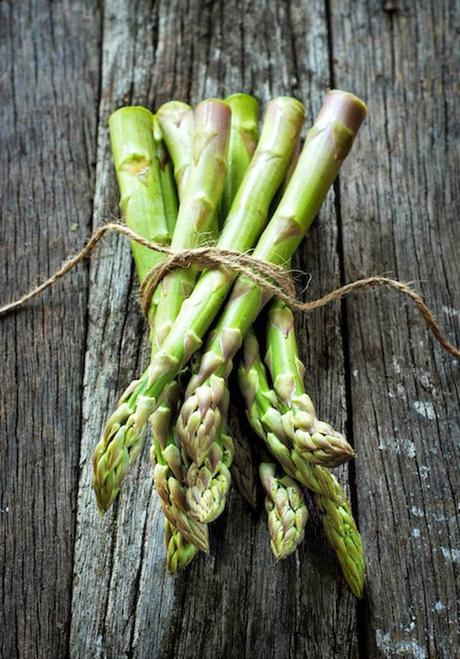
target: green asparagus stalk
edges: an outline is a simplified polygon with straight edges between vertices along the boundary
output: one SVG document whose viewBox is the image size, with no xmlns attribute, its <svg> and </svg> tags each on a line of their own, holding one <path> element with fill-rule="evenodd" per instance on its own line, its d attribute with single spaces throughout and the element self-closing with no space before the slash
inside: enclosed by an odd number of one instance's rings
<svg viewBox="0 0 460 659">
<path fill-rule="evenodd" d="M 193 542 L 199 547 L 208 549 L 207 529 L 190 518 L 189 512 L 184 506 L 184 481 L 188 465 L 176 441 L 172 415 L 176 408 L 179 394 L 179 386 L 174 383 L 168 386 L 168 393 L 164 401 L 151 417 L 153 440 L 151 455 L 154 466 L 154 482 L 159 483 L 158 489 L 162 494 L 162 505 L 165 515 L 169 520 L 166 529 L 169 533 L 167 562 L 170 570 L 174 567 L 179 568 L 180 564 L 170 559 L 170 551 L 177 548 L 177 540 L 182 539 L 187 546 L 186 557 L 191 559 L 193 555 L 191 548 Z M 195 124 L 191 108 L 184 103 L 173 102 L 162 106 L 158 113 L 173 159 L 179 196 L 182 202 L 186 194 L 186 188 L 193 162 L 193 143 L 192 134 Z M 181 304 L 190 292 L 194 280 L 190 277 L 190 286 L 185 286 L 183 279 L 175 280 L 171 277 L 161 283 L 156 293 L 158 300 L 156 319 L 156 340 L 153 345 L 152 356 L 158 349 L 170 325 L 174 321 Z M 209 101 L 201 104 L 198 109 L 198 128 L 200 124 L 200 111 L 205 115 L 208 110 L 220 112 L 221 106 L 214 101 Z M 189 246 L 193 246 L 199 238 L 192 230 L 188 236 L 182 237 L 185 243 L 189 239 Z M 210 237 L 215 224 L 214 218 L 209 217 Z M 183 508 L 177 511 L 175 503 L 179 499 Z M 171 191 L 163 189 L 164 197 L 168 198 Z M 172 492 L 181 492 L 181 497 L 173 497 Z"/>
<path fill-rule="evenodd" d="M 161 106 L 158 110 L 156 115 L 164 138 L 165 143 L 174 165 L 174 175 L 180 200 L 184 199 L 186 187 L 192 165 L 192 150 L 193 136 L 195 125 L 195 121 L 193 109 L 188 104 L 178 101 L 171 101 Z"/>
<path fill-rule="evenodd" d="M 343 436 L 326 423 L 317 419 L 313 402 L 304 389 L 305 368 L 299 357 L 294 326 L 294 317 L 291 310 L 281 301 L 275 300 L 269 306 L 268 311 L 266 363 L 271 373 L 275 391 L 280 402 L 281 420 L 284 429 L 302 458 L 312 463 L 331 467 L 339 465 L 353 457 L 354 453 L 352 448 Z"/>
<path fill-rule="evenodd" d="M 156 116 L 153 116 L 153 130 L 154 142 L 156 149 L 157 158 L 160 168 L 160 185 L 162 193 L 162 198 L 168 234 L 168 243 L 170 244 L 176 223 L 178 212 L 178 202 L 176 188 L 174 181 L 173 170 L 173 164 L 166 148 L 162 131 Z"/>
<path fill-rule="evenodd" d="M 172 238 L 171 246 L 177 248 L 192 247 L 209 238 L 215 231 L 217 210 L 224 184 L 230 115 L 229 107 L 222 101 L 208 100 L 198 104 L 195 114 L 195 131 L 193 140 L 194 158 Z M 142 437 L 136 422 L 128 427 L 122 423 L 131 395 L 131 390 L 137 383 L 128 388 L 96 448 L 93 459 L 95 473 L 99 473 L 100 477 L 94 481 L 100 512 L 105 512 L 117 495 L 127 468 L 140 451 Z M 171 323 L 171 317 L 177 314 L 183 299 L 189 294 L 195 280 L 195 269 L 178 269 L 168 274 L 161 282 L 155 316 L 156 345 L 160 347 Z M 143 427 L 156 406 L 145 396 L 141 396 L 137 408 Z M 107 462 L 117 461 L 118 457 L 126 454 L 131 458 L 124 461 L 124 470 L 119 470 L 117 480 L 107 478 Z M 121 151 L 126 148 L 124 139 L 119 139 L 116 144 Z M 97 491 L 101 481 L 106 485 L 103 495 Z M 162 354 L 161 350 L 154 350 L 154 359 Z"/>
<path fill-rule="evenodd" d="M 135 106 L 120 108 L 110 116 L 109 123 L 111 145 L 116 175 L 120 192 L 120 210 L 124 220 L 131 229 L 149 240 L 168 245 L 170 239 L 161 190 L 161 164 L 158 157 L 158 145 L 154 138 L 154 117 L 146 108 Z M 139 279 L 142 282 L 146 274 L 165 257 L 131 240 L 130 244 Z"/>
<path fill-rule="evenodd" d="M 214 444 L 205 463 L 199 467 L 195 464 L 191 464 L 187 472 L 186 482 L 187 486 L 187 502 L 192 515 L 200 522 L 208 523 L 214 520 L 222 511 L 231 481 L 229 469 L 233 454 L 233 443 L 228 435 L 223 435 Z M 251 159 L 257 137 L 257 102 L 251 97 L 244 94 L 236 94 L 225 101 L 232 108 L 227 175 L 221 208 L 226 215 Z M 175 145 L 173 158 L 182 162 L 186 162 L 187 141 L 185 144 Z M 168 414 L 164 402 L 154 415 L 158 414 L 164 416 Z M 163 118 L 167 111 L 171 104 L 163 107 Z M 167 296 L 168 308 L 171 308 L 171 296 Z M 181 167 L 178 171 L 186 171 L 186 167 Z M 155 418 L 152 423 L 155 427 Z"/>
<path fill-rule="evenodd" d="M 238 370 L 240 388 L 246 403 L 247 416 L 253 429 L 279 463 L 286 474 L 312 490 L 325 533 L 338 558 L 346 580 L 356 597 L 362 597 L 365 573 L 365 566 L 363 544 L 352 513 L 351 506 L 342 487 L 332 473 L 323 467 L 311 464 L 305 461 L 293 445 L 291 439 L 284 431 L 279 412 L 276 408 L 278 401 L 277 395 L 270 387 L 264 365 L 260 357 L 258 343 L 254 333 L 250 331 L 244 340 L 244 356 Z"/>
<path fill-rule="evenodd" d="M 158 122 L 172 158 L 179 199 L 183 199 L 186 185 L 192 165 L 192 153 L 193 133 L 195 124 L 193 109 L 185 103 L 177 101 L 172 101 L 161 106 L 157 113 Z M 173 304 L 167 290 L 160 286 L 155 293 L 155 298 L 163 310 L 163 323 L 168 324 L 168 312 L 170 323 L 174 321 L 178 309 L 187 295 L 188 291 L 175 288 L 174 293 L 176 297 Z M 166 206 L 167 200 L 173 200 L 170 205 L 175 206 L 177 218 L 177 197 L 170 184 L 171 178 L 169 171 L 169 180 L 162 180 L 163 198 Z M 160 413 L 160 427 L 163 422 L 163 417 L 170 419 L 172 415 L 168 411 L 168 403 L 167 398 L 160 408 L 151 416 L 155 426 L 154 415 Z M 155 340 L 152 344 L 152 356 L 154 355 L 162 339 L 163 330 L 155 333 Z M 174 223 L 168 226 L 171 236 L 174 230 L 176 217 Z M 162 298 L 159 302 L 160 294 Z"/>
<path fill-rule="evenodd" d="M 316 215 L 329 188 L 350 148 L 366 112 L 366 107 L 360 100 L 348 93 L 336 91 L 328 94 L 316 122 L 310 131 L 294 172 L 273 217 L 259 240 L 254 253 L 255 257 L 282 266 L 288 263 Z M 244 337 L 260 311 L 271 296 L 246 277 L 239 277 L 212 334 L 202 358 L 197 374 L 192 377 L 186 391 L 186 398 L 181 410 L 177 426 L 180 439 L 191 458 L 199 464 L 205 457 L 225 418 L 228 396 L 226 381 L 232 368 L 232 358 L 240 347 Z M 153 375 L 161 378 L 162 372 L 158 368 Z"/>
<path fill-rule="evenodd" d="M 202 338 L 214 319 L 235 278 L 234 274 L 223 268 L 213 268 L 202 274 L 190 297 L 183 304 L 179 314 L 161 348 L 154 356 L 149 367 L 139 381 L 131 384 L 123 395 L 121 403 L 109 419 L 98 447 L 98 458 L 102 459 L 106 453 L 117 455 L 123 446 L 140 446 L 143 430 L 149 417 L 162 401 L 166 385 L 171 382 L 200 346 Z M 265 223 L 271 199 L 284 177 L 303 119 L 303 105 L 291 98 L 278 98 L 271 102 L 267 109 L 261 141 L 263 145 L 256 153 L 233 204 L 218 243 L 221 248 L 233 248 L 244 252 L 255 243 Z M 116 495 L 115 491 L 105 502 L 105 511 Z M 192 183 L 188 182 L 186 189 L 187 200 Z M 116 438 L 118 444 L 114 447 L 110 446 Z"/>
<path fill-rule="evenodd" d="M 165 518 L 164 523 L 164 533 L 167 552 L 167 568 L 170 574 L 175 574 L 185 568 L 193 559 L 199 550 L 194 545 L 186 541 L 181 532 Z"/>
<path fill-rule="evenodd" d="M 221 213 L 224 221 L 231 208 L 234 199 L 252 159 L 259 138 L 258 123 L 258 104 L 256 98 L 243 93 L 236 93 L 226 98 L 226 102 L 231 109 L 232 113 L 228 154 L 228 165 L 221 205 Z"/>
<path fill-rule="evenodd" d="M 230 471 L 233 484 L 252 509 L 256 509 L 257 501 L 257 470 L 249 443 L 240 422 L 240 417 L 235 405 L 231 402 L 227 421 L 234 446 L 234 456 Z M 293 155 L 283 183 L 277 194 L 284 193 L 297 163 L 301 147 L 299 134 Z M 242 170 L 245 165 L 244 155 L 247 151 L 247 140 L 240 140 L 240 151 L 233 162 L 242 164 L 236 169 L 235 174 Z M 252 130 L 248 133 L 248 137 L 254 134 Z M 230 145 L 229 154 L 233 151 Z M 227 175 L 226 183 L 230 180 Z M 232 138 L 229 143 L 232 145 Z M 233 97 L 229 97 L 228 102 Z"/>
<path fill-rule="evenodd" d="M 274 463 L 261 462 L 259 469 L 260 478 L 266 494 L 265 506 L 268 517 L 268 526 L 271 539 L 270 545 L 275 558 L 283 559 L 295 551 L 298 545 L 303 541 L 306 524 L 308 520 L 308 512 L 301 489 L 296 481 L 285 475 L 276 475 L 277 467 Z"/>
<path fill-rule="evenodd" d="M 192 165 L 188 170 L 181 165 L 181 182 L 186 184 L 180 194 L 181 203 L 171 243 L 172 247 L 177 249 L 192 248 L 214 241 L 217 233 L 217 210 L 221 197 L 225 180 L 227 151 L 229 136 L 231 111 L 224 101 L 210 99 L 200 103 L 195 109 L 195 128 L 192 144 Z M 163 342 L 179 312 L 183 301 L 189 296 L 195 284 L 196 276 L 196 268 L 187 268 L 173 270 L 165 276 L 159 286 L 159 299 L 155 322 L 157 329 L 159 346 Z M 186 153 L 187 143 L 182 148 L 176 147 L 174 151 L 176 159 L 183 163 L 187 161 L 187 155 L 180 158 L 179 154 Z M 187 125 L 182 127 L 181 136 L 185 133 Z"/>
<path fill-rule="evenodd" d="M 223 427 L 211 445 L 202 464 L 192 462 L 187 473 L 186 483 L 187 487 L 187 500 L 192 514 L 199 522 L 208 523 L 213 521 L 223 512 L 227 495 L 231 485 L 231 467 L 234 455 L 234 443 Z M 258 105 L 254 98 L 245 94 L 236 94 L 225 100 L 232 110 L 228 156 L 228 168 L 221 205 L 221 213 L 227 213 L 231 206 L 248 168 L 257 144 L 258 134 Z"/>
<path fill-rule="evenodd" d="M 166 245 L 169 240 L 168 222 L 161 192 L 161 183 L 167 163 L 158 140 L 154 136 L 154 117 L 146 108 L 133 106 L 122 108 L 113 113 L 109 120 L 111 144 L 116 175 L 120 192 L 120 209 L 125 222 L 132 229 L 147 239 Z M 113 442 L 110 451 L 105 451 L 102 445 L 97 446 L 93 458 L 93 486 L 95 490 L 99 509 L 104 511 L 117 492 L 130 463 L 135 460 L 139 451 L 137 446 L 122 443 L 116 421 L 113 427 Z M 142 281 L 148 272 L 163 259 L 163 255 L 148 249 L 132 241 L 131 247 L 139 279 Z M 154 326 L 156 305 L 153 301 L 148 314 L 150 327 Z"/>
</svg>

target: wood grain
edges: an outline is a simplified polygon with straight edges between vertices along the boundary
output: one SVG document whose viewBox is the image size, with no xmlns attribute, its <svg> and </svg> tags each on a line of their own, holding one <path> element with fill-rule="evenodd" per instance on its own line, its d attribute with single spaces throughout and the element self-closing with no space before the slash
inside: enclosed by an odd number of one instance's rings
<svg viewBox="0 0 460 659">
<path fill-rule="evenodd" d="M 251 513 L 234 491 L 225 514 L 213 526 L 211 556 L 199 558 L 175 580 L 165 575 L 161 514 L 152 485 L 147 449 L 128 477 L 118 502 L 104 520 L 97 515 L 91 484 L 91 452 L 121 390 L 148 364 L 147 341 L 129 249 L 123 238 L 110 237 L 91 261 L 26 309 L 0 322 L 5 358 L 0 374 L 1 463 L 0 480 L 1 574 L 0 655 L 7 657 L 139 658 L 244 657 L 384 657 L 458 657 L 459 577 L 459 366 L 432 344 L 414 310 L 388 292 L 373 292 L 297 319 L 309 389 L 321 416 L 347 431 L 359 454 L 355 464 L 339 473 L 344 485 L 348 480 L 364 537 L 369 568 L 366 598 L 358 607 L 349 593 L 315 519 L 298 554 L 276 565 L 270 553 L 264 512 Z M 153 109 L 173 97 L 191 101 L 241 90 L 256 94 L 262 104 L 276 94 L 293 94 L 305 102 L 308 124 L 314 118 L 326 89 L 333 85 L 351 90 L 368 100 L 371 113 L 339 180 L 297 258 L 296 266 L 313 275 L 306 296 L 315 296 L 358 276 L 385 273 L 416 282 L 455 342 L 459 343 L 458 229 L 458 81 L 454 45 L 460 19 L 458 2 L 403 2 L 314 0 L 289 3 L 266 0 L 118 0 L 94 1 L 13 0 L 0 2 L 0 82 L 5 119 L 0 126 L 2 177 L 0 243 L 4 298 L 10 299 L 46 276 L 104 220 L 118 215 L 117 196 L 108 143 L 108 114 L 121 105 L 135 102 Z"/>
<path fill-rule="evenodd" d="M 84 266 L 26 309 L 1 320 L 0 329 L 3 350 L 0 377 L 1 462 L 0 471 L 0 560 L 1 564 L 0 651 L 1 657 L 59 657 L 67 654 L 72 581 L 82 385 L 87 318 L 88 267 Z M 99 69 L 99 10 L 96 2 L 1 2 L 0 7 L 0 77 L 2 108 L 0 127 L 1 193 L 0 258 L 2 297 L 5 301 L 27 290 L 57 268 L 70 252 L 80 247 L 90 227 L 94 175 Z"/>
<path fill-rule="evenodd" d="M 411 306 L 390 293 L 378 292 L 346 303 L 353 435 L 357 451 L 356 474 L 359 513 L 368 559 L 368 593 L 363 611 L 366 646 L 372 656 L 459 657 L 459 503 L 460 481 L 458 468 L 460 427 L 458 364 L 428 337 L 424 325 Z M 343 3 L 331 2 L 333 71 L 335 82 L 367 97 L 371 113 L 353 160 L 345 166 L 340 189 L 340 211 L 345 277 L 347 281 L 371 273 L 388 272 L 405 281 L 414 280 L 455 343 L 460 341 L 457 310 L 460 305 L 458 247 L 460 232 L 456 209 L 460 200 L 458 144 L 458 110 L 455 101 L 460 89 L 454 49 L 460 18 L 455 3 L 432 2 L 412 6 L 408 3 L 392 3 L 393 11 L 384 11 L 380 2 L 362 2 L 350 12 Z"/>
</svg>

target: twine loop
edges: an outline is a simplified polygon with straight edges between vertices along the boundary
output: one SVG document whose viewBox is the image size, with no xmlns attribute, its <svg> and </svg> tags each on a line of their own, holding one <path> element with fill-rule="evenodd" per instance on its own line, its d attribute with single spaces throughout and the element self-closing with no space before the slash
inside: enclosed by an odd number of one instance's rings
<svg viewBox="0 0 460 659">
<path fill-rule="evenodd" d="M 208 246 L 190 249 L 178 250 L 166 248 L 165 253 L 170 255 L 165 260 L 151 270 L 147 275 L 141 285 L 142 301 L 142 307 L 145 315 L 147 315 L 154 292 L 161 280 L 171 271 L 179 267 L 186 268 L 194 265 L 204 269 L 218 266 L 236 274 L 246 276 L 270 294 L 278 296 L 294 302 L 296 293 L 294 285 L 288 271 L 283 268 L 255 258 L 248 253 Z"/>
<path fill-rule="evenodd" d="M 141 286 L 143 312 L 147 314 L 155 288 L 167 273 L 178 267 L 184 268 L 194 265 L 200 268 L 219 267 L 227 269 L 236 274 L 245 276 L 262 288 L 269 297 L 276 296 L 293 309 L 302 312 L 308 312 L 325 306 L 354 292 L 370 288 L 385 287 L 395 290 L 413 301 L 429 330 L 444 349 L 456 358 L 460 358 L 460 349 L 448 341 L 429 308 L 418 293 L 409 284 L 383 276 L 374 276 L 354 281 L 336 289 L 314 300 L 303 302 L 297 299 L 294 285 L 289 272 L 283 268 L 255 258 L 248 253 L 208 246 L 191 249 L 175 250 L 170 247 L 149 241 L 135 232 L 125 225 L 117 222 L 111 222 L 102 225 L 93 233 L 83 248 L 74 256 L 68 260 L 45 281 L 17 299 L 0 307 L 0 316 L 6 315 L 19 308 L 48 289 L 73 269 L 95 249 L 105 234 L 112 232 L 120 234 L 151 250 L 164 254 L 166 258 L 148 273 Z"/>
</svg>

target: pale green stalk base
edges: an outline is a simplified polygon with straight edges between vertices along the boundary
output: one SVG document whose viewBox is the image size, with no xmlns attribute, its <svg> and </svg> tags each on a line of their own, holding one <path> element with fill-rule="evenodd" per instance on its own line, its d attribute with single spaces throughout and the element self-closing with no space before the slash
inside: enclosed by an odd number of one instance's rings
<svg viewBox="0 0 460 659">
<path fill-rule="evenodd" d="M 176 182 L 179 199 L 183 200 L 185 196 L 185 192 L 192 166 L 192 153 L 193 135 L 195 128 L 195 121 L 194 112 L 191 106 L 180 101 L 171 101 L 161 106 L 158 110 L 156 115 L 169 153 L 173 162 L 174 168 L 174 175 Z"/>
<path fill-rule="evenodd" d="M 241 93 L 236 93 L 226 98 L 225 102 L 230 106 L 232 113 L 228 157 L 228 165 L 220 211 L 223 221 L 225 221 L 251 161 L 259 139 L 258 120 L 259 110 L 257 100 L 252 96 Z"/>
</svg>

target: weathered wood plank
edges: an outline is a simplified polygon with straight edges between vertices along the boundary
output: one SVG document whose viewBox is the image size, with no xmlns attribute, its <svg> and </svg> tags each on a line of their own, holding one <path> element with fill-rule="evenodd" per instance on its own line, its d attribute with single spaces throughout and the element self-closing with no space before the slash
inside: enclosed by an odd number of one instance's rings
<svg viewBox="0 0 460 659">
<path fill-rule="evenodd" d="M 78 463 L 88 286 L 87 267 L 83 267 L 26 309 L 1 320 L 2 367 L 0 371 L 0 491 L 0 561 L 1 565 L 0 652 L 1 657 L 62 657 L 67 655 L 71 595 L 76 493 L 76 471 Z M 2 302 L 15 297 L 43 279 L 84 242 L 91 221 L 93 170 L 95 160 L 99 55 L 99 11 L 97 2 L 37 1 L 0 3 L 0 79 L 2 111 L 0 126 L 0 196 L 1 200 L 0 255 Z"/>
<path fill-rule="evenodd" d="M 258 656 L 356 656 L 355 603 L 346 590 L 332 559 L 324 565 L 325 544 L 313 530 L 298 556 L 276 566 L 269 551 L 264 515 L 255 520 L 234 494 L 227 514 L 215 526 L 212 556 L 199 558 L 185 574 L 173 580 L 164 574 L 164 554 L 158 501 L 152 490 L 147 454 L 130 476 L 115 510 L 102 523 L 97 516 L 90 486 L 90 457 L 104 420 L 121 390 L 146 362 L 144 326 L 133 299 L 134 281 L 127 245 L 115 239 L 101 248 L 98 259 L 92 260 L 88 342 L 85 372 L 84 405 L 71 641 L 71 656 L 138 657 L 253 656 L 256 648 Z M 152 7 L 150 2 L 129 3 L 121 0 L 106 2 L 98 162 L 94 222 L 96 226 L 108 213 L 116 213 L 116 195 L 107 141 L 107 115 L 122 103 L 143 103 L 153 107 L 175 96 L 195 102 L 208 95 L 224 95 L 243 88 L 265 101 L 274 94 L 294 92 L 305 101 L 310 119 L 319 107 L 321 97 L 329 84 L 326 17 L 323 2 L 306 2 L 294 7 L 266 2 L 248 5 L 243 1 L 204 3 L 161 2 Z M 340 425 L 344 422 L 344 381 L 338 310 L 328 310 L 303 323 L 303 332 L 311 351 L 307 356 L 309 383 L 322 411 Z M 300 263 L 314 274 L 314 288 L 335 286 L 339 279 L 335 213 L 330 199 L 321 224 L 315 228 Z"/>
<path fill-rule="evenodd" d="M 264 516 L 251 516 L 234 494 L 227 514 L 215 525 L 213 557 L 199 559 L 186 574 L 174 580 L 165 577 L 160 515 L 146 456 L 129 479 L 118 508 L 102 523 L 96 515 L 90 485 L 89 455 L 118 392 L 146 363 L 144 327 L 135 298 L 136 285 L 126 244 L 113 238 L 91 264 L 91 300 L 86 314 L 87 273 L 84 267 L 40 301 L 0 325 L 7 351 L 1 377 L 0 419 L 5 436 L 1 475 L 3 605 L 0 648 L 3 656 L 67 656 L 78 454 L 81 459 L 71 638 L 71 656 L 259 656 L 357 656 L 355 604 L 347 592 L 315 526 L 298 556 L 275 566 L 268 547 Z M 338 225 L 332 195 L 297 264 L 314 275 L 309 294 L 327 290 L 338 283 L 340 254 L 344 251 L 346 280 L 372 272 L 392 272 L 403 279 L 416 279 L 458 343 L 455 245 L 459 235 L 453 210 L 459 200 L 456 97 L 458 93 L 453 46 L 460 13 L 456 3 L 424 3 L 416 12 L 400 3 L 362 2 L 350 9 L 332 0 L 329 8 L 335 84 L 355 91 L 370 100 L 371 116 L 341 180 Z M 456 657 L 458 642 L 458 471 L 459 393 L 456 366 L 432 344 L 410 308 L 381 292 L 346 305 L 346 349 L 352 431 L 359 454 L 356 468 L 358 503 L 369 559 L 369 595 L 361 612 L 363 653 L 372 656 Z M 98 81 L 99 13 L 95 3 L 1 3 L 0 67 L 6 121 L 1 125 L 2 161 L 9 176 L 2 179 L 2 264 L 7 299 L 41 279 L 82 243 L 90 224 Z M 322 3 L 223 3 L 130 3 L 112 0 L 105 5 L 103 73 L 94 225 L 116 210 L 116 195 L 105 125 L 110 111 L 124 102 L 141 102 L 154 106 L 174 96 L 194 100 L 243 88 L 265 100 L 276 93 L 296 92 L 312 117 L 329 82 L 327 19 Z M 345 421 L 345 382 L 338 308 L 299 320 L 308 370 L 307 381 L 321 412 L 339 426 Z M 79 449 L 81 385 L 86 344 L 82 445 Z"/>
<path fill-rule="evenodd" d="M 459 493 L 460 481 L 458 468 L 460 427 L 458 365 L 428 338 L 423 325 L 411 307 L 390 293 L 381 292 L 347 302 L 354 440 L 358 453 L 356 468 L 360 519 L 368 556 L 368 594 L 363 613 L 370 656 L 459 657 Z M 415 280 L 453 340 L 459 343 L 458 309 L 460 305 L 458 257 L 459 228 L 457 207 L 460 201 L 458 131 L 460 117 L 458 107 L 459 82 L 455 51 L 460 21 L 460 5 L 455 2 L 390 3 L 368 2 L 348 4 L 331 1 L 333 57 L 335 84 L 351 88 L 369 100 L 370 117 L 361 136 L 357 157 L 346 166 L 341 187 L 341 208 L 346 280 L 372 273 L 390 272 L 403 280 Z"/>
</svg>

